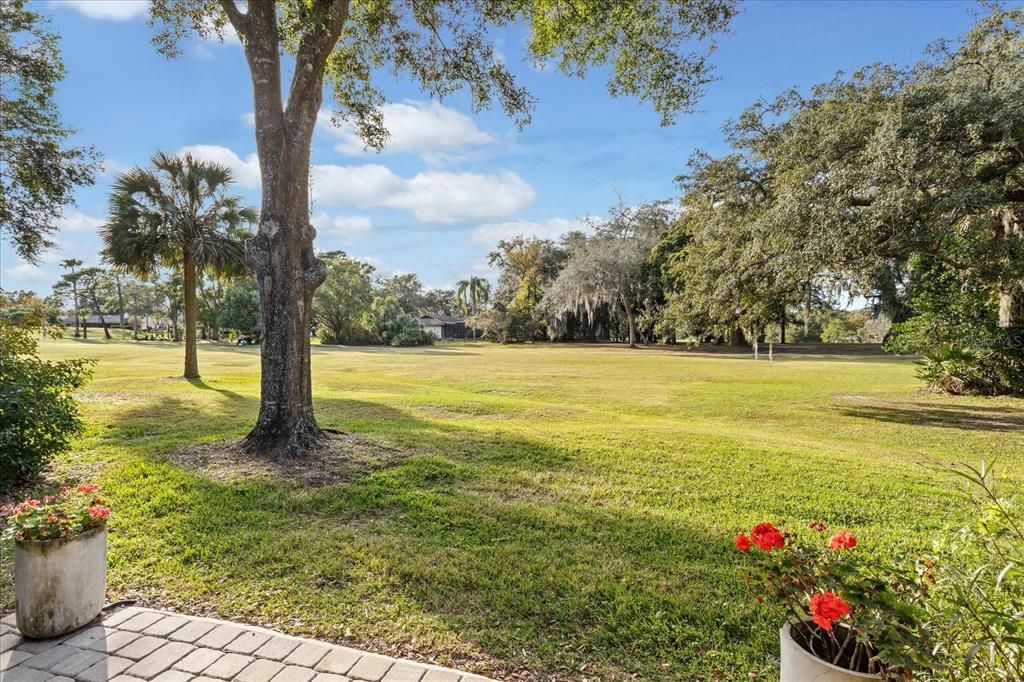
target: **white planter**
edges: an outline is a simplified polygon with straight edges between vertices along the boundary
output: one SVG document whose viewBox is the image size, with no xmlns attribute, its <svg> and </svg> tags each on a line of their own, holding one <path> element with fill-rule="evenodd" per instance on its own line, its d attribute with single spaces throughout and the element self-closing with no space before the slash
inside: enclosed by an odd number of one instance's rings
<svg viewBox="0 0 1024 682">
<path fill-rule="evenodd" d="M 73 539 L 36 542 L 15 542 L 15 588 L 17 628 L 30 638 L 48 638 L 61 635 L 78 628 L 92 620 L 101 612 L 105 598 L 106 574 L 106 528 L 89 531 Z"/>
<path fill-rule="evenodd" d="M 787 623 L 780 629 L 780 647 L 781 653 L 780 682 L 861 682 L 865 680 L 880 680 L 880 675 L 854 672 L 838 667 L 809 653 L 790 636 L 791 624 Z"/>
</svg>

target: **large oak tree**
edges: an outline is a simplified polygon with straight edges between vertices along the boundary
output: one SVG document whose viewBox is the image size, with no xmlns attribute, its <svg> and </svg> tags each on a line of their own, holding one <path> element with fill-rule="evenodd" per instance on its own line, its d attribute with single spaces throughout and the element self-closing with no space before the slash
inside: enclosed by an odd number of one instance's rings
<svg viewBox="0 0 1024 682">
<path fill-rule="evenodd" d="M 713 34 L 726 29 L 734 13 L 734 0 L 348 0 L 153 0 L 151 14 L 159 50 L 174 55 L 180 38 L 193 31 L 206 36 L 223 31 L 229 23 L 243 43 L 253 86 L 256 142 L 262 181 L 261 221 L 257 235 L 248 243 L 247 258 L 255 269 L 260 290 L 263 333 L 260 415 L 246 442 L 250 450 L 280 456 L 302 454 L 323 438 L 314 418 L 311 391 L 309 342 L 311 297 L 325 277 L 325 268 L 313 251 L 315 232 L 309 221 L 309 171 L 311 138 L 328 82 L 339 119 L 349 120 L 369 147 L 380 148 L 388 141 L 379 107 L 386 98 L 373 79 L 385 70 L 414 81 L 427 96 L 439 98 L 463 89 L 469 92 L 475 110 L 496 102 L 521 125 L 528 123 L 535 100 L 495 53 L 489 32 L 516 23 L 530 26 L 526 52 L 539 65 L 554 65 L 566 74 L 581 76 L 594 67 L 609 64 L 608 90 L 613 95 L 630 95 L 651 103 L 665 124 L 692 108 L 710 79 L 709 51 Z M 283 88 L 282 65 L 291 66 L 290 84 Z"/>
</svg>

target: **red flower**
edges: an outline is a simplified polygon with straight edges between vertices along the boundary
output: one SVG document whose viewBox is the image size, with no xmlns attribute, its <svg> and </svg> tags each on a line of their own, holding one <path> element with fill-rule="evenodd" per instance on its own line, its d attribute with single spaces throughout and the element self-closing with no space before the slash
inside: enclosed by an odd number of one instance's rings
<svg viewBox="0 0 1024 682">
<path fill-rule="evenodd" d="M 91 518 L 96 519 L 105 519 L 110 515 L 111 511 L 108 507 L 103 506 L 99 505 L 96 505 L 89 508 L 89 514 Z"/>
<path fill-rule="evenodd" d="M 99 486 L 94 484 L 84 484 L 79 486 L 78 486 L 77 490 L 82 493 L 89 494 L 93 493 L 99 490 Z"/>
<path fill-rule="evenodd" d="M 760 523 L 752 529 L 750 538 L 754 544 L 764 551 L 770 551 L 775 548 L 783 548 L 785 544 L 784 538 L 781 532 L 770 523 Z"/>
<path fill-rule="evenodd" d="M 833 550 L 848 549 L 854 548 L 857 544 L 857 538 L 847 530 L 841 530 L 829 539 L 829 548 Z"/>
<path fill-rule="evenodd" d="M 809 608 L 813 622 L 826 631 L 831 631 L 834 622 L 849 614 L 851 610 L 850 605 L 832 591 L 824 591 L 813 595 L 810 599 Z"/>
<path fill-rule="evenodd" d="M 748 538 L 745 534 L 741 533 L 736 536 L 735 540 L 735 544 L 738 549 L 743 552 L 749 552 L 751 544 L 750 538 Z"/>
<path fill-rule="evenodd" d="M 823 522 L 819 521 L 815 521 L 810 523 L 808 527 L 813 530 L 821 532 L 827 530 L 828 526 Z"/>
</svg>

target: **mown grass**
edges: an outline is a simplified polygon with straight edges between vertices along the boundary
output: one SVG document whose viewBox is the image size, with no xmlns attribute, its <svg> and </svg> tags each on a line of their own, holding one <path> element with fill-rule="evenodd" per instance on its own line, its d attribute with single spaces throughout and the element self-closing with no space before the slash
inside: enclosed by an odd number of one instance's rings
<svg viewBox="0 0 1024 682">
<path fill-rule="evenodd" d="M 342 484 L 313 488 L 286 478 L 226 479 L 195 470 L 168 456 L 188 444 L 238 439 L 253 421 L 258 404 L 258 350 L 210 345 L 200 347 L 201 383 L 174 378 L 181 370 L 182 347 L 173 344 L 63 340 L 42 344 L 45 357 L 95 357 L 95 377 L 80 394 L 88 429 L 73 451 L 54 465 L 53 477 L 102 482 L 117 512 L 110 544 L 110 599 L 133 597 L 172 608 L 262 623 L 288 631 L 522 679 L 742 680 L 775 678 L 778 624 L 749 595 L 741 579 L 742 559 L 731 546 L 736 532 L 764 519 L 796 525 L 815 518 L 852 529 L 863 542 L 858 551 L 911 557 L 963 517 L 952 480 L 921 463 L 981 460 L 998 455 L 1005 477 L 1018 484 L 1024 471 L 1024 412 L 1014 399 L 951 398 L 920 393 L 911 362 L 898 358 L 782 356 L 772 363 L 740 357 L 612 347 L 455 345 L 421 349 L 314 348 L 314 390 L 320 424 L 395 448 L 406 456 Z M 0 605 L 11 608 L 10 577 L 0 587 Z"/>
</svg>

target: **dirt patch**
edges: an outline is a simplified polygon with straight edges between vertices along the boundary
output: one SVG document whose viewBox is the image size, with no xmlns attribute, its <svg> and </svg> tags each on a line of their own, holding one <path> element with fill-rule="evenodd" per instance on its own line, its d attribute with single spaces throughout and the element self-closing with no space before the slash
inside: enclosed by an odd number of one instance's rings
<svg viewBox="0 0 1024 682">
<path fill-rule="evenodd" d="M 235 481 L 271 477 L 276 480 L 285 479 L 310 487 L 320 487 L 347 483 L 366 474 L 393 467 L 412 454 L 384 444 L 346 434 L 333 432 L 327 434 L 327 439 L 322 447 L 302 457 L 292 458 L 278 462 L 245 452 L 241 441 L 231 441 L 190 445 L 167 455 L 168 459 L 183 467 L 198 472 L 214 481 Z"/>
</svg>

